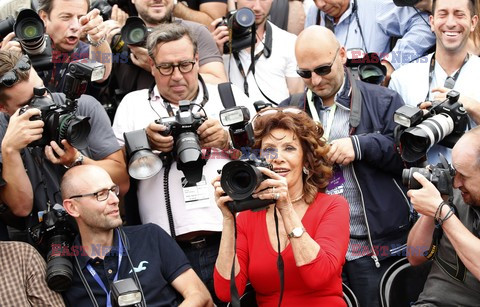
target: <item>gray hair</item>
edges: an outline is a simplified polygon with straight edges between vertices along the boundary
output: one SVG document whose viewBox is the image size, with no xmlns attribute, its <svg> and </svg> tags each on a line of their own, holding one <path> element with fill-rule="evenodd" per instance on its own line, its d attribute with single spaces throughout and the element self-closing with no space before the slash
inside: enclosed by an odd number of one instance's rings
<svg viewBox="0 0 480 307">
<path fill-rule="evenodd" d="M 189 29 L 185 26 L 176 22 L 171 23 L 165 23 L 161 24 L 153 29 L 152 33 L 150 33 L 148 37 L 146 46 L 148 51 L 149 56 L 154 60 L 155 55 L 156 51 L 158 45 L 168 42 L 175 41 L 182 39 L 183 37 L 187 37 L 192 43 L 194 51 L 194 54 L 197 54 L 197 41 L 193 37 Z"/>
</svg>

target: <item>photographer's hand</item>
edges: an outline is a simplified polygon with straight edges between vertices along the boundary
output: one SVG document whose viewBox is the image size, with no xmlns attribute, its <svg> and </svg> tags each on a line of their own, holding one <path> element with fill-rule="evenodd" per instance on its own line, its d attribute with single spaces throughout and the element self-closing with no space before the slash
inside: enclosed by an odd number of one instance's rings
<svg viewBox="0 0 480 307">
<path fill-rule="evenodd" d="M 94 9 L 86 15 L 82 16 L 79 20 L 81 26 L 81 32 L 89 35 L 91 41 L 96 42 L 100 41 L 106 37 L 106 30 L 103 24 L 103 20 L 98 9 Z"/>
<path fill-rule="evenodd" d="M 332 163 L 336 163 L 342 165 L 347 165 L 351 163 L 355 158 L 355 154 L 352 141 L 350 138 L 340 138 L 342 139 L 337 139 L 330 142 L 330 148 L 327 154 L 327 159 Z"/>
<path fill-rule="evenodd" d="M 111 18 L 109 19 L 115 21 L 119 23 L 120 28 L 124 26 L 126 22 L 126 20 L 129 16 L 126 12 L 119 8 L 117 4 L 116 4 L 112 6 Z"/>
<path fill-rule="evenodd" d="M 147 138 L 148 138 L 150 145 L 152 149 L 161 151 L 162 152 L 171 152 L 173 148 L 174 144 L 174 140 L 172 136 L 164 136 L 159 133 L 165 131 L 166 127 L 163 125 L 152 122 L 146 129 Z"/>
<path fill-rule="evenodd" d="M 149 56 L 148 57 L 148 52 L 146 48 L 138 46 L 131 45 L 127 45 L 131 52 L 130 57 L 130 58 L 133 64 L 145 70 L 146 71 L 151 72 L 151 60 Z"/>
<path fill-rule="evenodd" d="M 211 27 L 215 30 L 211 31 L 213 38 L 215 41 L 220 52 L 220 54 L 223 54 L 223 47 L 225 43 L 229 40 L 229 32 L 228 27 L 223 25 L 217 27 L 217 26 L 222 20 L 222 18 L 218 18 L 211 23 Z"/>
<path fill-rule="evenodd" d="M 476 124 L 480 124 L 480 102 L 477 100 L 471 97 L 467 96 L 461 94 L 459 98 L 459 103 L 461 103 L 467 112 L 470 117 Z M 445 100 L 448 92 L 451 90 L 447 88 L 436 88 L 431 91 L 434 93 L 436 93 L 434 98 L 441 101 Z"/>
<path fill-rule="evenodd" d="M 215 119 L 208 119 L 197 129 L 197 133 L 199 136 L 203 148 L 208 148 L 229 149 L 229 135 L 227 131 L 223 127 L 219 121 Z"/>
<path fill-rule="evenodd" d="M 80 153 L 76 148 L 71 145 L 65 139 L 61 141 L 64 148 L 63 149 L 54 141 L 50 141 L 50 145 L 46 145 L 44 150 L 46 156 L 48 160 L 55 164 L 61 164 L 68 167 L 72 165 L 80 154 Z"/>
<path fill-rule="evenodd" d="M 36 115 L 38 116 L 42 114 L 38 108 L 29 108 L 24 113 L 19 115 L 20 108 L 11 116 L 2 143 L 2 154 L 6 151 L 12 152 L 13 151 L 18 152 L 34 141 L 41 139 L 43 131 L 44 123 L 42 120 L 30 120 L 31 117 Z"/>
<path fill-rule="evenodd" d="M 230 220 L 230 218 L 233 222 L 233 217 L 232 213 L 228 208 L 225 203 L 233 200 L 230 196 L 226 195 L 223 189 L 222 190 L 220 179 L 221 179 L 221 175 L 217 175 L 211 182 L 214 188 L 214 194 L 217 205 L 221 211 L 224 218 L 225 219 Z"/>
<path fill-rule="evenodd" d="M 17 41 L 13 41 L 11 40 L 15 37 L 15 33 L 14 32 L 10 32 L 12 33 L 7 34 L 3 40 L 3 41 L 0 42 L 0 50 L 7 51 L 7 50 L 11 51 L 15 51 L 21 53 L 22 51 L 22 49 L 20 43 Z"/>
<path fill-rule="evenodd" d="M 407 192 L 407 196 L 409 197 L 412 204 L 417 212 L 423 215 L 427 216 L 434 217 L 438 207 L 443 200 L 439 192 L 434 185 L 421 174 L 417 172 L 413 173 L 413 177 L 422 185 L 422 189 L 412 189 Z"/>
<path fill-rule="evenodd" d="M 267 168 L 263 167 L 257 167 L 264 175 L 268 176 L 268 179 L 264 180 L 253 193 L 252 197 L 262 199 L 273 199 L 276 203 L 276 207 L 282 212 L 283 209 L 288 209 L 292 208 L 292 204 L 290 198 L 288 187 L 287 179 L 281 176 L 275 172 Z"/>
</svg>

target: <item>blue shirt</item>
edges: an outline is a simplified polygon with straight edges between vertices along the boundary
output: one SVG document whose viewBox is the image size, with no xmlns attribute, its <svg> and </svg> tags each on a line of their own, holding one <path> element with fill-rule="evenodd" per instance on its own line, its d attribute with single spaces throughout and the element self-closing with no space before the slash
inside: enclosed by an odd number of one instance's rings
<svg viewBox="0 0 480 307">
<path fill-rule="evenodd" d="M 426 53 L 428 49 L 435 44 L 435 37 L 426 21 L 428 22 L 428 14 L 422 13 L 423 20 L 412 7 L 397 7 L 392 0 L 357 0 L 357 10 L 353 11 L 353 0 L 351 0 L 348 8 L 334 26 L 335 34 L 341 45 L 347 49 L 360 48 L 367 52 L 375 52 L 379 54 L 381 58 L 387 60 L 395 69 L 420 57 Z M 307 26 L 317 24 L 318 7 L 312 6 L 308 12 L 305 24 Z M 403 37 L 397 41 L 393 50 L 390 50 L 390 37 Z M 325 26 L 325 18 L 329 18 L 333 23 L 333 18 L 321 12 L 321 18 L 320 25 Z M 364 41 L 361 34 L 363 34 Z"/>
<path fill-rule="evenodd" d="M 191 267 L 184 253 L 171 237 L 157 225 L 151 224 L 132 226 L 123 228 L 127 238 L 127 243 L 125 247 L 128 251 L 136 273 L 140 281 L 146 302 L 148 306 L 177 306 L 175 289 L 170 285 L 176 278 Z M 77 259 L 84 275 L 96 299 L 99 306 L 106 306 L 106 294 L 88 271 L 87 264 L 92 266 L 109 290 L 109 282 L 113 281 L 118 269 L 118 240 L 117 231 L 115 231 L 113 246 L 108 252 L 100 247 L 92 247 L 92 259 L 81 251 L 79 237 L 75 241 L 70 251 L 78 253 Z M 72 285 L 63 295 L 66 305 L 78 307 L 93 305 L 77 272 L 74 267 Z M 121 262 L 118 279 L 133 278 L 132 268 L 124 251 L 123 258 Z M 107 253 L 103 260 L 96 256 L 103 253 Z"/>
</svg>

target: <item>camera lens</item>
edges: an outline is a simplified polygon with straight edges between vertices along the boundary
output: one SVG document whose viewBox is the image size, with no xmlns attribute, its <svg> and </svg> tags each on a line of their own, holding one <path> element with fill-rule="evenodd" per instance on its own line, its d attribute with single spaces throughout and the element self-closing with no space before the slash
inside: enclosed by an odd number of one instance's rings
<svg viewBox="0 0 480 307">
<path fill-rule="evenodd" d="M 66 248 L 58 248 L 59 253 L 54 254 L 52 249 L 50 249 L 47 255 L 47 261 L 46 280 L 49 288 L 55 291 L 60 292 L 67 290 L 70 286 L 72 281 L 73 273 L 73 267 L 71 261 L 66 256 L 62 255 L 62 251 L 68 250 L 68 237 L 64 235 L 55 235 L 50 238 L 49 243 L 50 248 L 54 246 L 61 246 Z"/>
<path fill-rule="evenodd" d="M 359 75 L 361 80 L 365 82 L 375 84 L 379 84 L 384 80 L 385 76 L 385 75 L 381 68 L 375 65 L 369 64 L 359 65 Z"/>
<path fill-rule="evenodd" d="M 76 116 L 73 114 L 69 113 L 60 116 L 58 130 L 59 131 L 58 136 L 57 143 L 60 144 L 61 140 L 65 139 L 73 146 L 78 149 L 83 149 L 87 147 L 87 139 L 91 129 L 89 122 L 90 117 Z"/>
<path fill-rule="evenodd" d="M 141 45 L 145 42 L 148 32 L 148 30 L 143 20 L 135 16 L 133 16 L 128 18 L 124 26 L 122 27 L 121 32 L 122 40 L 128 45 Z"/>
<path fill-rule="evenodd" d="M 264 179 L 264 176 L 258 168 L 244 161 L 233 161 L 226 163 L 222 170 L 221 185 L 225 192 L 234 200 L 241 200 L 251 196 L 254 191 Z"/>
<path fill-rule="evenodd" d="M 454 127 L 454 123 L 451 117 L 447 114 L 441 113 L 425 120 L 420 124 L 415 127 L 407 128 L 400 137 L 400 141 L 402 145 L 402 158 L 407 162 L 414 162 L 425 156 L 425 155 L 429 148 L 443 139 L 453 131 Z"/>
<path fill-rule="evenodd" d="M 233 20 L 233 24 L 237 29 L 237 27 L 248 28 L 252 26 L 254 24 L 255 20 L 255 16 L 252 10 L 247 8 L 241 8 L 233 15 L 234 21 Z"/>
<path fill-rule="evenodd" d="M 404 169 L 402 173 L 402 181 L 403 185 L 407 187 L 409 189 L 418 189 L 422 188 L 422 185 L 413 177 L 413 173 L 417 172 L 421 174 L 428 179 L 430 182 L 432 178 L 432 174 L 428 169 L 424 168 L 412 167 L 409 169 Z"/>
<path fill-rule="evenodd" d="M 45 50 L 46 46 L 45 30 L 43 22 L 36 12 L 30 9 L 23 9 L 19 14 L 15 23 L 14 28 L 15 34 L 18 38 L 22 47 L 27 54 L 34 55 L 41 54 Z"/>
</svg>

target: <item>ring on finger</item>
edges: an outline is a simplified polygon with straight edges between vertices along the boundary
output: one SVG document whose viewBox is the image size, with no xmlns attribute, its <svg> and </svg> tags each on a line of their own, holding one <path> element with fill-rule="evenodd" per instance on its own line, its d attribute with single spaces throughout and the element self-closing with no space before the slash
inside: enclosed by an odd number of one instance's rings
<svg viewBox="0 0 480 307">
<path fill-rule="evenodd" d="M 275 193 L 274 196 L 274 200 L 278 200 L 280 196 L 280 194 L 279 193 Z"/>
</svg>

